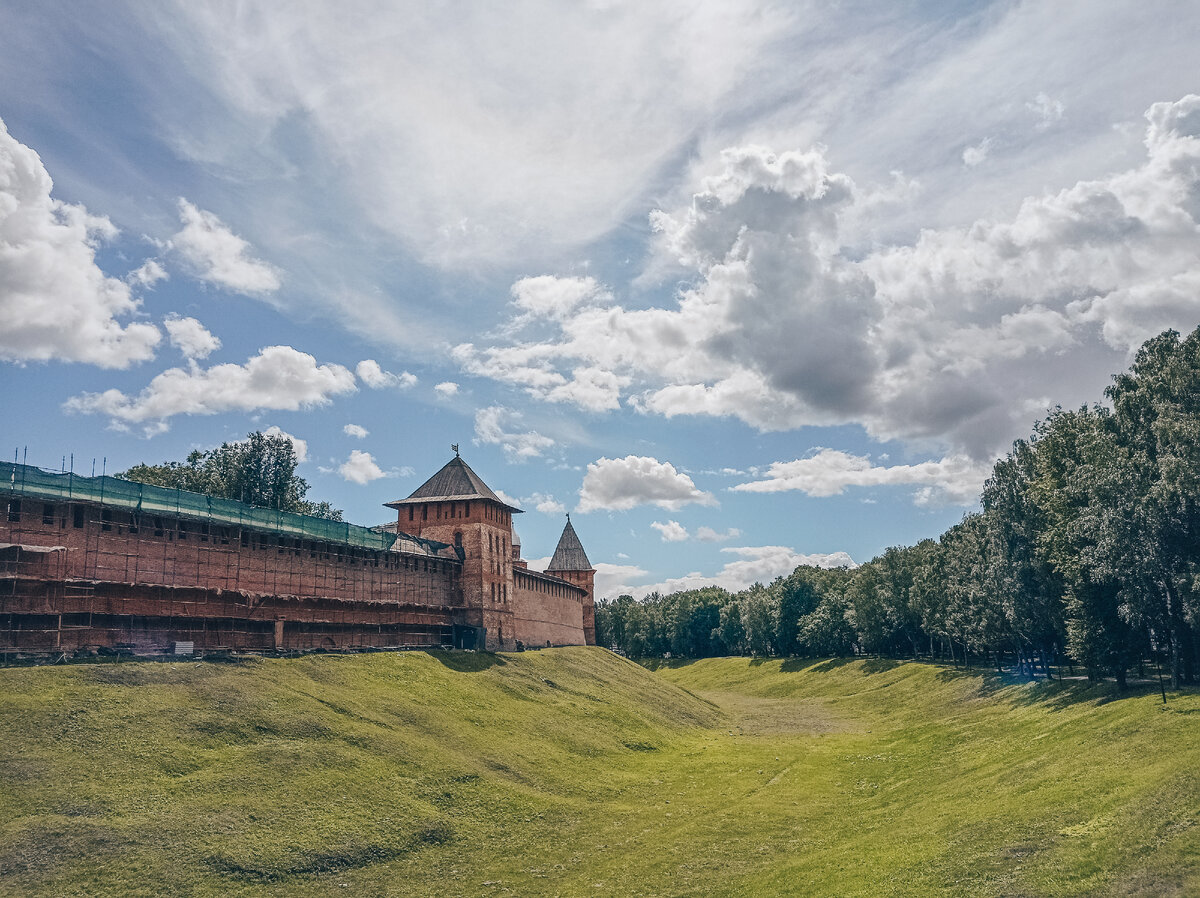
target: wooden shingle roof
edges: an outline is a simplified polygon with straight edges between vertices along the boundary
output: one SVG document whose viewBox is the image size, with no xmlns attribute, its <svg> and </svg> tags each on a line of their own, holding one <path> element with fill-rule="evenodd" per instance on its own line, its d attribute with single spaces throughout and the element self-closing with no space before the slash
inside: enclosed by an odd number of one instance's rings
<svg viewBox="0 0 1200 898">
<path fill-rule="evenodd" d="M 515 513 L 521 513 L 521 509 L 502 501 L 460 457 L 456 456 L 406 498 L 385 503 L 389 508 L 432 501 L 490 500 Z"/>
<path fill-rule="evenodd" d="M 567 521 L 553 556 L 546 569 L 548 573 L 563 571 L 589 571 L 593 569 L 589 560 L 568 517 Z"/>
</svg>

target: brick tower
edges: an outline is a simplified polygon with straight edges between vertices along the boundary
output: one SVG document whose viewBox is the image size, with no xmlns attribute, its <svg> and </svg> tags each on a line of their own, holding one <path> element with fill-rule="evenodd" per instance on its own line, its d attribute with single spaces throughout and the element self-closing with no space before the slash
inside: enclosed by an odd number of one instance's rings
<svg viewBox="0 0 1200 898">
<path fill-rule="evenodd" d="M 407 498 L 384 504 L 398 511 L 397 529 L 402 532 L 454 546 L 462 562 L 461 588 L 467 608 L 481 610 L 479 625 L 485 628 L 485 647 L 489 650 L 513 650 L 516 644 L 512 602 L 514 590 L 512 567 L 512 515 L 522 511 L 503 502 L 458 455 L 456 446 L 456 456 Z"/>
<path fill-rule="evenodd" d="M 583 611 L 583 625 L 586 645 L 596 645 L 594 599 L 594 583 L 595 571 L 592 567 L 573 527 L 568 514 L 566 524 L 553 556 L 545 573 L 558 577 L 586 590 L 586 596 L 582 599 Z"/>
</svg>

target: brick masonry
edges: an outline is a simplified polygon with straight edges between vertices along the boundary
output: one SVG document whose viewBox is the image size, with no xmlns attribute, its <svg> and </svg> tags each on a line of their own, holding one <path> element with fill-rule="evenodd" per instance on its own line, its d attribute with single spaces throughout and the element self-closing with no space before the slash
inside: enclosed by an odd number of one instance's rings
<svg viewBox="0 0 1200 898">
<path fill-rule="evenodd" d="M 529 572 L 513 541 L 512 508 L 494 499 L 438 500 L 398 506 L 397 531 L 448 545 L 448 549 L 420 551 L 413 541 L 398 540 L 392 550 L 375 550 L 200 520 L 143 514 L 90 501 L 46 501 L 8 494 L 0 522 L 0 651 L 56 652 L 122 647 L 141 652 L 169 651 L 175 642 L 192 641 L 198 650 L 232 649 L 275 650 L 447 645 L 502 650 L 550 645 L 594 644 L 593 571 Z"/>
</svg>

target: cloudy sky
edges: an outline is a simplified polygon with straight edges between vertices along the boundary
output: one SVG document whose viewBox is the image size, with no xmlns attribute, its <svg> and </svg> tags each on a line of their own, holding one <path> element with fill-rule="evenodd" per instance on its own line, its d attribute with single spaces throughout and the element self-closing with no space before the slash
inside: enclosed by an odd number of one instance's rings
<svg viewBox="0 0 1200 898">
<path fill-rule="evenodd" d="M 1094 400 L 1146 336 L 1200 325 L 1200 5 L 1172 2 L 719 2 L 303 3 L 0 3 L 0 351 L 6 452 L 85 473 L 171 459 L 270 427 L 295 437 L 313 498 L 330 500 L 357 523 L 374 524 L 449 458 L 452 442 L 485 480 L 527 510 L 517 521 L 527 558 L 548 556 L 568 510 L 608 592 L 717 583 L 736 589 L 802 564 L 865 561 L 886 547 L 937 535 L 972 507 L 991 461 L 1051 407 Z"/>
</svg>

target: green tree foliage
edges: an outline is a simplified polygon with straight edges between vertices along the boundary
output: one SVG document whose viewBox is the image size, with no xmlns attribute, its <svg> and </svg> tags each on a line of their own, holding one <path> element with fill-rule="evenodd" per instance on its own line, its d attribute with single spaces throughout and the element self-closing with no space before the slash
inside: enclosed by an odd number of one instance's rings
<svg viewBox="0 0 1200 898">
<path fill-rule="evenodd" d="M 1048 674 L 1057 657 L 1082 666 L 1091 677 L 1111 676 L 1124 685 L 1128 670 L 1149 655 L 1167 660 L 1174 685 L 1200 677 L 1200 329 L 1183 338 L 1171 330 L 1145 343 L 1128 371 L 1116 376 L 1105 394 L 1112 406 L 1053 411 L 996 463 L 981 495 L 981 508 L 934 540 L 892 549 L 853 570 L 803 567 L 769 585 L 757 584 L 734 595 L 716 588 L 599 603 L 597 614 L 607 638 L 634 654 L 672 653 L 692 657 L 721 654 L 812 656 L 861 652 L 1009 663 L 1029 675 Z"/>
<path fill-rule="evenodd" d="M 167 462 L 155 465 L 138 464 L 116 475 L 121 478 L 163 487 L 180 489 L 244 502 L 256 506 L 309 515 L 337 521 L 342 520 L 342 512 L 326 502 L 314 503 L 305 498 L 309 488 L 307 481 L 295 473 L 298 461 L 292 441 L 284 436 L 252 432 L 245 441 L 226 443 L 212 450 L 191 452 L 185 462 Z"/>
</svg>

